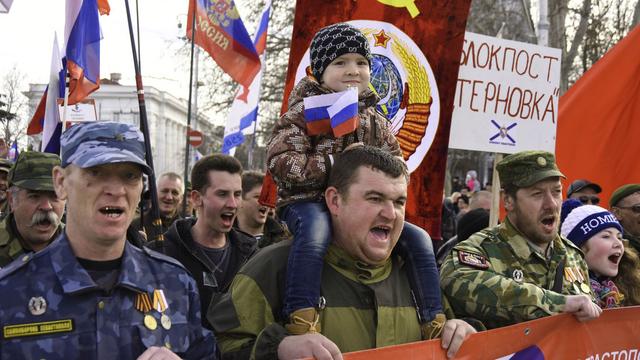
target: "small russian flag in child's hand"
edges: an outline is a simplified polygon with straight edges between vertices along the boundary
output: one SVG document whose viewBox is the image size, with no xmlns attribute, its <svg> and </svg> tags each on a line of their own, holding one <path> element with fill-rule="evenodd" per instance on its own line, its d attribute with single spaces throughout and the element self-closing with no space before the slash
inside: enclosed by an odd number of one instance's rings
<svg viewBox="0 0 640 360">
<path fill-rule="evenodd" d="M 356 88 L 351 88 L 346 91 L 308 97 L 303 99 L 304 103 L 304 114 L 307 127 L 307 131 L 309 135 L 328 134 L 333 133 L 335 137 L 339 137 L 354 131 L 358 125 L 358 94 Z"/>
<path fill-rule="evenodd" d="M 331 126 L 335 137 L 340 137 L 350 133 L 356 130 L 359 124 L 358 117 L 358 93 L 357 88 L 354 87 L 340 93 L 341 97 L 332 105 L 327 109 L 331 120 Z"/>
</svg>

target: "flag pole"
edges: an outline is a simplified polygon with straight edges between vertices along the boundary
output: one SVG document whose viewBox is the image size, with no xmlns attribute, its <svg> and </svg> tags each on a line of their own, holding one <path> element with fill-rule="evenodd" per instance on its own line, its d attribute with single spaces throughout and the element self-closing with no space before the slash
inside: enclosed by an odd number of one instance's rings
<svg viewBox="0 0 640 360">
<path fill-rule="evenodd" d="M 149 130 L 147 118 L 142 79 L 137 56 L 130 10 L 129 4 L 128 0 L 125 0 L 125 4 L 127 16 L 130 39 L 136 80 L 137 95 L 140 113 L 140 127 L 144 137 L 146 156 L 146 161 L 150 168 L 154 170 L 153 160 L 151 151 Z M 152 241 L 156 240 L 160 241 L 164 240 L 162 224 L 159 213 L 156 183 L 154 172 L 149 175 L 149 188 L 152 205 L 151 209 L 152 223 L 152 229 L 146 229 L 148 238 L 147 240 Z"/>
<path fill-rule="evenodd" d="M 189 176 L 188 172 L 190 147 L 190 138 L 189 133 L 191 129 L 192 105 L 193 90 L 194 64 L 195 41 L 196 29 L 196 15 L 197 7 L 196 0 L 192 0 L 193 12 L 191 22 L 191 27 L 192 31 L 191 40 L 190 69 L 188 102 L 187 118 L 185 153 L 184 179 L 185 185 Z M 186 215 L 187 203 L 187 191 L 184 191 L 182 207 L 182 213 Z"/>
</svg>

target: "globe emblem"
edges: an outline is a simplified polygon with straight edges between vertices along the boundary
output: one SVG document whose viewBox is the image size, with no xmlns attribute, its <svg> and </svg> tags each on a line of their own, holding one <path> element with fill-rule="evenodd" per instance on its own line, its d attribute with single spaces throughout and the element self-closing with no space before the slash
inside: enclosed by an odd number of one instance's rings
<svg viewBox="0 0 640 360">
<path fill-rule="evenodd" d="M 378 54 L 374 54 L 371 67 L 371 83 L 381 99 L 376 108 L 382 114 L 390 121 L 394 118 L 400 108 L 403 95 L 403 89 L 401 75 L 391 59 L 385 56 Z"/>
</svg>

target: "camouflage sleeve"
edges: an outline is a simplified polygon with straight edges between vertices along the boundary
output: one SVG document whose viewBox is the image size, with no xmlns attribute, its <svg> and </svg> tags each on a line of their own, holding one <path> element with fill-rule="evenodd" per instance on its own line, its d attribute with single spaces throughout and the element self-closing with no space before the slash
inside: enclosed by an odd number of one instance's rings
<svg viewBox="0 0 640 360">
<path fill-rule="evenodd" d="M 298 189 L 307 192 L 311 190 L 322 190 L 326 183 L 331 162 L 328 156 L 321 153 L 313 146 L 311 137 L 307 133 L 304 121 L 301 117 L 303 103 L 299 102 L 280 118 L 275 126 L 273 134 L 267 146 L 267 165 L 279 187 L 294 191 Z"/>
<path fill-rule="evenodd" d="M 187 316 L 188 322 L 190 326 L 189 337 L 189 347 L 186 353 L 179 355 L 186 359 L 219 359 L 220 355 L 219 350 L 216 344 L 216 340 L 212 332 L 206 329 L 202 326 L 200 306 L 200 301 L 196 284 L 194 280 L 185 273 L 184 276 L 188 279 L 189 308 Z"/>
<path fill-rule="evenodd" d="M 495 272 L 488 260 L 488 269 L 482 269 L 465 264 L 460 261 L 459 251 L 487 257 L 482 248 L 466 247 L 458 245 L 447 257 L 441 269 L 441 288 L 448 298 L 454 311 L 458 317 L 468 316 L 479 320 L 491 328 L 513 324 L 558 313 L 563 310 L 566 296 L 528 283 L 521 283 L 499 273 Z"/>
<path fill-rule="evenodd" d="M 286 335 L 285 328 L 275 322 L 271 306 L 255 280 L 248 276 L 240 273 L 234 279 L 229 292 L 218 301 L 211 306 L 208 318 L 216 332 L 224 359 L 244 359 L 277 358 L 277 348 L 280 342 Z"/>
</svg>

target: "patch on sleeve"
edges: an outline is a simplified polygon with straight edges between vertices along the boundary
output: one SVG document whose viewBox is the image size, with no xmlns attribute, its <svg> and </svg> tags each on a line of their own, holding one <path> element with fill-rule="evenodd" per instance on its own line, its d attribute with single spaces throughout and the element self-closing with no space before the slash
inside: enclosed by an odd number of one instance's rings
<svg viewBox="0 0 640 360">
<path fill-rule="evenodd" d="M 65 320 L 60 320 L 44 322 L 13 325 L 8 325 L 3 327 L 3 335 L 4 339 L 8 339 L 15 338 L 38 335 L 67 332 L 73 331 L 73 321 L 70 319 L 63 319 Z"/>
<path fill-rule="evenodd" d="M 458 252 L 458 256 L 460 263 L 480 269 L 489 269 L 489 264 L 486 258 L 483 256 L 459 250 Z"/>
</svg>

